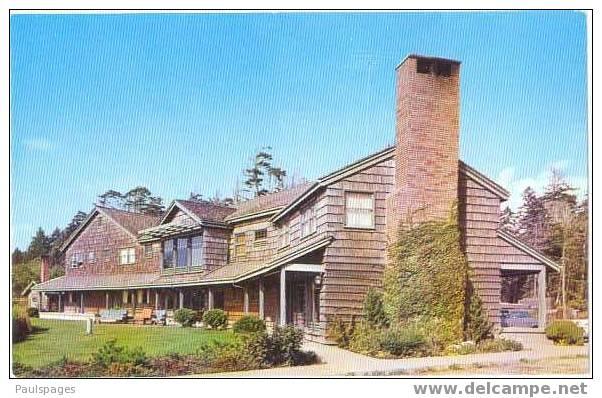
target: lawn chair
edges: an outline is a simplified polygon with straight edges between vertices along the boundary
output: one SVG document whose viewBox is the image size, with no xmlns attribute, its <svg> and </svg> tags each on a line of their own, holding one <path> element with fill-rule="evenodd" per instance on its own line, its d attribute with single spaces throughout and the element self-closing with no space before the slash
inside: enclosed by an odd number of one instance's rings
<svg viewBox="0 0 602 398">
<path fill-rule="evenodd" d="M 151 320 L 151 323 L 159 325 L 159 324 L 164 325 L 166 324 L 166 310 L 155 310 L 153 316 Z"/>
</svg>

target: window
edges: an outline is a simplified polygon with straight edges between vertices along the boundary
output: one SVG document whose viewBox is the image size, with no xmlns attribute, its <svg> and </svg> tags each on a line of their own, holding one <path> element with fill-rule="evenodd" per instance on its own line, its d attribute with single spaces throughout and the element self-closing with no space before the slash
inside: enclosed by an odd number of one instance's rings
<svg viewBox="0 0 602 398">
<path fill-rule="evenodd" d="M 95 252 L 89 252 L 88 255 L 88 259 L 87 257 L 88 262 L 94 262 L 95 260 Z"/>
<path fill-rule="evenodd" d="M 148 244 L 144 245 L 144 254 L 146 258 L 152 258 L 153 254 L 153 248 L 152 244 Z"/>
<path fill-rule="evenodd" d="M 103 249 L 103 256 L 106 262 L 110 261 L 111 259 L 111 253 L 110 249 Z"/>
<path fill-rule="evenodd" d="M 258 245 L 266 244 L 267 236 L 267 229 L 259 229 L 261 230 L 256 230 L 254 234 L 254 240 L 255 244 L 260 244 Z"/>
<path fill-rule="evenodd" d="M 179 268 L 184 268 L 188 266 L 187 260 L 188 258 L 188 252 L 187 254 L 188 246 L 188 239 L 186 238 L 179 238 L 181 239 L 177 239 L 177 262 L 176 266 Z"/>
<path fill-rule="evenodd" d="M 202 237 L 200 236 L 195 236 L 191 238 L 191 266 L 200 266 L 203 264 L 202 259 Z"/>
<path fill-rule="evenodd" d="M 301 237 L 305 237 L 312 234 L 312 233 L 316 232 L 315 212 L 313 207 L 309 207 L 302 212 L 300 216 L 301 222 L 300 220 Z"/>
<path fill-rule="evenodd" d="M 163 267 L 167 269 L 168 268 L 172 268 L 174 264 L 174 241 L 172 240 L 166 240 L 163 244 Z"/>
<path fill-rule="evenodd" d="M 236 259 L 239 259 L 246 258 L 247 254 L 246 240 L 246 236 L 244 233 L 240 233 L 235 235 L 235 255 Z"/>
<path fill-rule="evenodd" d="M 346 215 L 346 226 L 356 228 L 374 228 L 374 203 L 373 194 L 367 193 L 347 192 L 345 197 Z"/>
<path fill-rule="evenodd" d="M 123 265 L 134 264 L 136 260 L 135 255 L 135 248 L 128 248 L 120 250 L 120 264 Z"/>
<path fill-rule="evenodd" d="M 83 253 L 74 253 L 71 257 L 71 266 L 72 268 L 76 268 L 80 267 L 83 263 L 84 255 Z"/>
<path fill-rule="evenodd" d="M 290 243 L 290 230 L 288 222 L 282 225 L 281 236 L 281 240 L 280 245 L 281 247 L 285 247 L 289 245 Z"/>
</svg>

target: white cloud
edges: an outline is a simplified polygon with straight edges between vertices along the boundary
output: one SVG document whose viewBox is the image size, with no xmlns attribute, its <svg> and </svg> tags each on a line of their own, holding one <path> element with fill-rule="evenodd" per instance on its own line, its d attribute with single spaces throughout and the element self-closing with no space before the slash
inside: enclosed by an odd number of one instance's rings
<svg viewBox="0 0 602 398">
<path fill-rule="evenodd" d="M 54 144 L 51 141 L 44 137 L 33 137 L 35 138 L 25 139 L 23 142 L 24 146 L 29 150 L 38 151 L 48 151 L 54 148 Z"/>
<path fill-rule="evenodd" d="M 505 188 L 510 191 L 510 198 L 504 205 L 508 205 L 515 211 L 522 203 L 522 193 L 529 186 L 539 194 L 542 194 L 549 182 L 552 169 L 556 169 L 562 172 L 567 169 L 570 161 L 564 160 L 560 160 L 552 163 L 544 170 L 533 176 L 529 176 L 520 178 L 516 175 L 516 171 L 515 167 L 505 167 L 498 175 L 496 181 Z M 575 192 L 580 199 L 584 197 L 588 190 L 587 176 L 566 175 L 564 177 L 569 184 L 577 189 Z"/>
</svg>

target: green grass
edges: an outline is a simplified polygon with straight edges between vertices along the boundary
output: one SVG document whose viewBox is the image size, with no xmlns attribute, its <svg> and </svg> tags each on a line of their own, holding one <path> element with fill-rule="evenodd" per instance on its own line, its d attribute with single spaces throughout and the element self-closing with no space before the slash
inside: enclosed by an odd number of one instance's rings
<svg viewBox="0 0 602 398">
<path fill-rule="evenodd" d="M 31 325 L 39 329 L 24 341 L 13 345 L 13 361 L 34 367 L 39 367 L 59 360 L 65 356 L 72 360 L 88 360 L 92 353 L 96 352 L 107 340 L 116 339 L 118 344 L 132 348 L 140 346 L 148 356 L 157 356 L 175 352 L 180 353 L 194 353 L 200 343 L 213 341 L 228 342 L 234 340 L 234 334 L 229 331 L 213 331 L 189 328 L 154 326 L 142 326 L 115 324 L 107 324 L 95 325 L 92 335 L 85 335 L 85 322 L 77 321 L 44 320 L 34 318 Z"/>
</svg>

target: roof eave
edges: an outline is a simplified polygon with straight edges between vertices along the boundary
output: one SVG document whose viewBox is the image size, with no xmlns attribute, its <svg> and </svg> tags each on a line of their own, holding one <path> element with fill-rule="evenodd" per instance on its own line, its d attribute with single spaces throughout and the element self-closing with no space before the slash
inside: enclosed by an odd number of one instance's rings
<svg viewBox="0 0 602 398">
<path fill-rule="evenodd" d="M 521 241 L 517 238 L 503 230 L 498 230 L 497 235 L 508 243 L 514 246 L 528 254 L 534 258 L 540 261 L 544 264 L 548 266 L 557 272 L 560 272 L 561 267 L 557 263 L 540 252 L 527 244 Z"/>
</svg>

